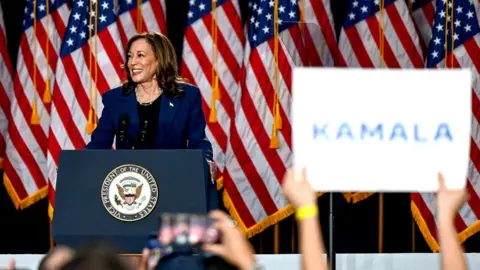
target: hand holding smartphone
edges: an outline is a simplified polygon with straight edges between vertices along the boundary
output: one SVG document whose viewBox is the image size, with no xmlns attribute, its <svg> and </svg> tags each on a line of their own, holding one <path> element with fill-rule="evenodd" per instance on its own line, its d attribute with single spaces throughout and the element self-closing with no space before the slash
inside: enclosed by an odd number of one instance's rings
<svg viewBox="0 0 480 270">
<path fill-rule="evenodd" d="M 168 245 L 174 242 L 177 244 L 200 245 L 206 243 L 214 243 L 220 241 L 220 235 L 217 229 L 215 229 L 213 225 L 217 222 L 204 214 L 164 213 L 160 215 L 160 223 L 158 236 L 158 240 L 164 245 Z"/>
</svg>

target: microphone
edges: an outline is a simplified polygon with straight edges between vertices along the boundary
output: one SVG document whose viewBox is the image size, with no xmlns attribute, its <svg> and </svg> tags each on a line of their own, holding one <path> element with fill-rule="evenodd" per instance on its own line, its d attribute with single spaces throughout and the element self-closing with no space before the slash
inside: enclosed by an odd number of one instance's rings
<svg viewBox="0 0 480 270">
<path fill-rule="evenodd" d="M 128 114 L 124 113 L 120 115 L 119 122 L 119 127 L 117 136 L 118 136 L 119 143 L 123 145 L 126 145 L 128 141 L 128 128 L 130 124 L 130 118 Z"/>
<path fill-rule="evenodd" d="M 148 120 L 144 120 L 140 128 L 140 130 L 138 136 L 137 148 L 142 148 L 142 147 L 146 140 L 147 130 L 148 124 Z"/>
</svg>

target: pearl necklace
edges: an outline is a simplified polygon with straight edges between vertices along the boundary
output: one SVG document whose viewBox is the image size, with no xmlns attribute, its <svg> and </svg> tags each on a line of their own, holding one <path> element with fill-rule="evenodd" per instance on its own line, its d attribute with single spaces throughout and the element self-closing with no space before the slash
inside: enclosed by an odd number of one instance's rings
<svg viewBox="0 0 480 270">
<path fill-rule="evenodd" d="M 158 90 L 157 92 L 156 90 L 156 96 L 152 101 L 148 102 L 141 102 L 140 99 L 139 94 L 137 89 L 135 89 L 136 97 L 136 98 L 140 105 L 144 106 L 148 106 L 154 103 L 162 93 L 163 91 L 159 89 Z"/>
</svg>

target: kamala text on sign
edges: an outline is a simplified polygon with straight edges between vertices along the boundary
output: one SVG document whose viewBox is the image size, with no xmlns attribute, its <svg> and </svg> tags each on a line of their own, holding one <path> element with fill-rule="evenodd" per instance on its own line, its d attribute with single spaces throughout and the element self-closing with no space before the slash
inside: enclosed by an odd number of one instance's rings
<svg viewBox="0 0 480 270">
<path fill-rule="evenodd" d="M 453 141 L 452 131 L 447 123 L 439 123 L 432 131 L 432 128 L 426 128 L 419 124 L 412 124 L 396 123 L 392 125 L 380 123 L 381 124 L 374 125 L 363 123 L 359 124 L 353 124 L 346 122 L 344 122 L 338 125 L 333 125 L 329 123 L 324 123 L 320 124 L 316 123 L 313 124 L 313 140 L 366 140 L 375 139 L 383 141 L 395 141 L 402 140 L 406 142 L 419 142 L 421 143 L 433 141 Z"/>
<path fill-rule="evenodd" d="M 470 152 L 472 111 L 471 70 L 453 70 L 345 69 L 300 67 L 294 69 L 292 81 L 292 137 L 295 167 L 307 169 L 307 177 L 316 191 L 327 192 L 365 191 L 374 192 L 431 192 L 438 189 L 437 173 L 442 171 L 448 188 L 460 188 L 465 186 L 468 173 L 471 169 Z"/>
</svg>

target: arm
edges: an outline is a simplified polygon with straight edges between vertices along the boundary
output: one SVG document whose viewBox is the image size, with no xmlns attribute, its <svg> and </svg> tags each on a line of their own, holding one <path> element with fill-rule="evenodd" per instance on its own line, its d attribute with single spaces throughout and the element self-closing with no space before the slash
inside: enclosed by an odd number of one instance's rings
<svg viewBox="0 0 480 270">
<path fill-rule="evenodd" d="M 319 219 L 317 215 L 298 221 L 299 231 L 300 253 L 303 254 L 303 265 L 305 270 L 314 269 L 327 269 L 327 264 L 324 260 L 322 255 L 326 253 L 323 243 L 324 243 L 320 228 Z"/>
<path fill-rule="evenodd" d="M 461 207 L 467 200 L 468 194 L 465 188 L 460 190 L 447 190 L 443 176 L 440 172 L 438 175 L 439 187 L 437 194 L 438 226 L 438 230 L 440 249 L 442 268 L 444 270 L 466 270 L 468 267 L 465 256 L 457 237 L 457 231 L 454 223 L 456 214 L 457 214 Z"/>
<path fill-rule="evenodd" d="M 302 262 L 303 266 L 302 269 L 309 270 L 313 269 L 328 270 L 328 265 L 323 256 L 325 252 L 322 234 L 320 228 L 316 196 L 306 177 L 306 172 L 304 168 L 301 174 L 295 175 L 294 169 L 288 169 L 284 177 L 282 185 L 282 190 L 289 201 L 293 205 L 296 210 L 296 218 L 299 230 L 299 243 L 300 251 L 303 256 Z"/>
<path fill-rule="evenodd" d="M 206 123 L 205 116 L 202 108 L 200 91 L 195 87 L 192 91 L 192 103 L 190 108 L 188 126 L 188 149 L 202 149 L 204 153 L 205 159 L 208 161 L 213 161 L 213 155 L 212 146 L 205 133 Z"/>
<path fill-rule="evenodd" d="M 104 107 L 100 118 L 97 124 L 97 128 L 94 131 L 91 136 L 91 141 L 86 145 L 84 149 L 111 149 L 115 135 L 114 127 L 110 109 L 111 103 L 110 93 L 107 92 L 103 94 L 102 100 Z"/>
<path fill-rule="evenodd" d="M 441 255 L 442 267 L 443 270 L 464 270 L 468 269 L 464 254 L 457 237 L 457 231 L 454 224 L 454 216 L 449 216 L 447 215 L 443 216 L 440 213 L 439 218 L 439 223 L 438 227 L 439 231 L 439 239 Z"/>
</svg>

